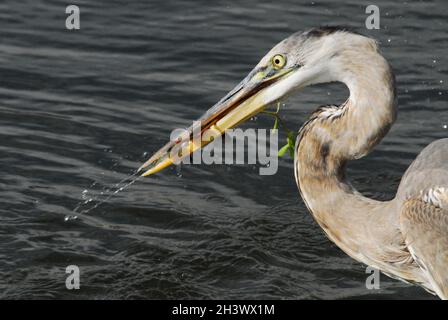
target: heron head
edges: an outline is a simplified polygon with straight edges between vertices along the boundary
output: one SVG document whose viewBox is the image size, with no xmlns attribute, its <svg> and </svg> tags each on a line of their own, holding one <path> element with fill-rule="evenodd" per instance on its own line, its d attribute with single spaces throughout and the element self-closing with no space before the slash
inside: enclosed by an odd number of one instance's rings
<svg viewBox="0 0 448 320">
<path fill-rule="evenodd" d="M 260 112 L 273 103 L 297 90 L 313 84 L 336 81 L 343 81 L 340 76 L 347 73 L 341 70 L 346 65 L 343 60 L 350 56 L 342 53 L 352 50 L 361 52 L 360 48 L 368 47 L 376 51 L 376 45 L 373 40 L 360 35 L 349 32 L 344 29 L 331 27 L 324 27 L 293 34 L 279 43 L 269 51 L 243 80 L 199 119 L 200 123 L 198 129 L 202 132 L 209 130 L 220 136 L 227 130 L 234 127 Z M 139 170 L 146 176 L 157 172 L 174 162 L 170 153 L 178 142 L 188 140 L 187 147 L 181 150 L 180 156 L 185 157 L 204 146 L 213 140 L 213 135 L 208 134 L 207 139 L 195 144 L 192 139 L 193 126 L 183 136 L 169 142 L 149 159 Z"/>
</svg>

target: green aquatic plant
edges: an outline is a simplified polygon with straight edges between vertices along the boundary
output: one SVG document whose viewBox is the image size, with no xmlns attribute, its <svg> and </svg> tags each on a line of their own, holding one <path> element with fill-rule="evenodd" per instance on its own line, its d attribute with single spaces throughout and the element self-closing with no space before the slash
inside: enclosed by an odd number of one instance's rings
<svg viewBox="0 0 448 320">
<path fill-rule="evenodd" d="M 283 120 L 279 114 L 281 104 L 278 101 L 277 105 L 277 108 L 275 112 L 267 111 L 263 111 L 262 113 L 266 114 L 275 118 L 274 127 L 273 125 L 273 130 L 278 130 L 280 125 L 287 133 L 286 140 L 286 144 L 279 149 L 278 154 L 279 157 L 284 157 L 285 153 L 289 151 L 289 154 L 292 159 L 294 159 L 295 147 L 295 142 L 297 135 L 297 133 L 287 128 L 285 121 Z"/>
</svg>

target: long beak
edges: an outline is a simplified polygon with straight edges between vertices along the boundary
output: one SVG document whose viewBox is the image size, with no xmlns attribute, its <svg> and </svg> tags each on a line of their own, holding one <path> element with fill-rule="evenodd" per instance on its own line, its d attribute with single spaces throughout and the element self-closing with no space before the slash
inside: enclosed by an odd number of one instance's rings
<svg viewBox="0 0 448 320">
<path fill-rule="evenodd" d="M 294 68 L 281 70 L 277 70 L 267 67 L 257 67 L 249 73 L 247 77 L 223 98 L 204 114 L 197 122 L 181 135 L 169 142 L 157 152 L 139 168 L 138 172 L 142 172 L 142 176 L 148 176 L 157 172 L 174 163 L 178 163 L 184 158 L 189 156 L 212 141 L 216 136 L 224 134 L 227 129 L 233 128 L 264 109 L 268 105 L 273 102 L 271 98 L 266 96 L 266 89 L 270 87 L 274 84 L 287 77 Z M 198 133 L 202 136 L 198 139 L 195 139 L 194 135 Z"/>
</svg>

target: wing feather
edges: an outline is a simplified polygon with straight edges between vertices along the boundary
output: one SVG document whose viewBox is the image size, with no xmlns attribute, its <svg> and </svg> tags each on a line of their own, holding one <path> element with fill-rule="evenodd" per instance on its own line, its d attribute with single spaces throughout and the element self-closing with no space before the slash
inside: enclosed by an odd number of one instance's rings
<svg viewBox="0 0 448 320">
<path fill-rule="evenodd" d="M 448 299 L 448 210 L 437 206 L 431 200 L 439 201 L 440 196 L 448 197 L 448 193 L 440 193 L 437 199 L 428 200 L 423 198 L 415 198 L 405 201 L 402 207 L 400 218 L 400 224 L 408 249 L 415 260 L 421 268 L 439 297 L 443 299 Z"/>
<path fill-rule="evenodd" d="M 420 197 L 424 194 L 428 193 L 431 189 L 444 188 L 448 189 L 448 138 L 434 141 L 425 148 L 422 151 L 404 174 L 397 193 L 397 199 L 403 202 L 410 198 L 415 198 Z M 448 202 L 446 204 L 448 207 Z"/>
</svg>

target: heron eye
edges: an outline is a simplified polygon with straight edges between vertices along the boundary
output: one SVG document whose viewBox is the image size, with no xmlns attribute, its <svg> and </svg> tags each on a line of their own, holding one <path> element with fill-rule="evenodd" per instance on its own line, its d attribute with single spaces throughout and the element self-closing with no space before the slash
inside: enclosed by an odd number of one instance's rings
<svg viewBox="0 0 448 320">
<path fill-rule="evenodd" d="M 284 67 L 286 63 L 286 59 L 283 55 L 279 54 L 276 54 L 272 59 L 272 63 L 275 69 L 280 69 Z"/>
</svg>

